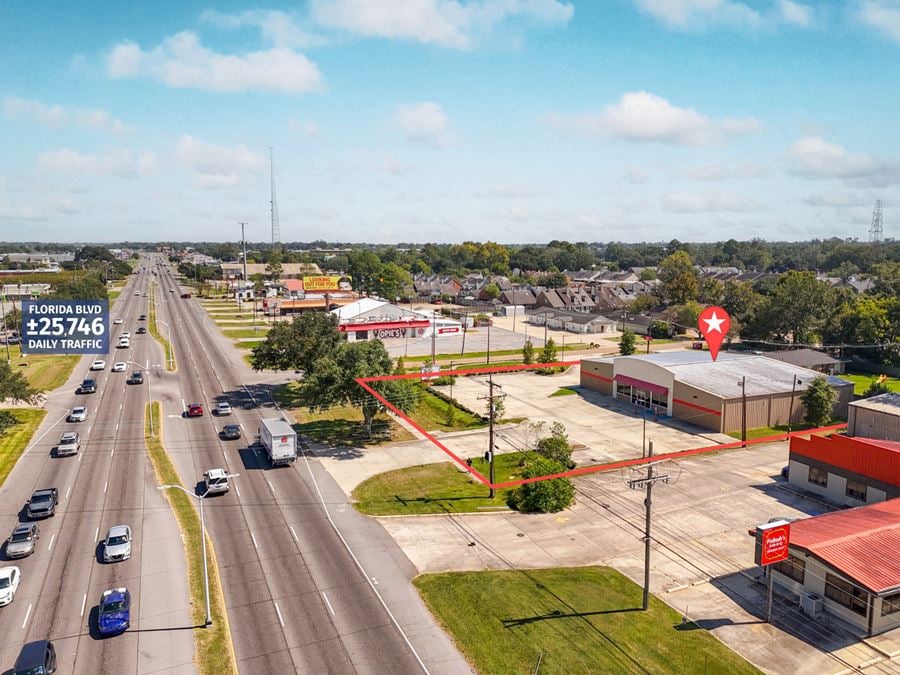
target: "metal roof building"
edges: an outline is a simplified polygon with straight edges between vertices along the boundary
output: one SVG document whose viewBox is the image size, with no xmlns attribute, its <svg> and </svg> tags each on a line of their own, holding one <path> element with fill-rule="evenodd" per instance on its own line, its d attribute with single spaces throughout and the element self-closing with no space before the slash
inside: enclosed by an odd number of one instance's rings
<svg viewBox="0 0 900 675">
<path fill-rule="evenodd" d="M 744 420 L 748 429 L 767 427 L 799 422 L 803 419 L 804 409 L 800 397 L 814 378 L 822 374 L 759 355 L 721 352 L 715 362 L 706 351 L 686 350 L 656 354 L 582 359 L 581 385 L 649 409 L 655 414 L 672 416 L 715 431 L 726 433 L 741 430 Z M 838 394 L 832 417 L 844 418 L 852 395 L 853 383 L 836 377 L 826 376 Z"/>
<path fill-rule="evenodd" d="M 848 435 L 882 439 L 887 440 L 900 441 L 900 393 L 887 393 L 850 403 L 848 415 Z"/>
<path fill-rule="evenodd" d="M 900 531 L 900 498 L 888 501 L 802 519 L 790 524 L 790 555 L 787 560 L 774 565 L 774 581 L 799 595 L 801 607 L 808 613 L 814 615 L 823 610 L 835 615 L 871 636 L 900 627 Z"/>
</svg>

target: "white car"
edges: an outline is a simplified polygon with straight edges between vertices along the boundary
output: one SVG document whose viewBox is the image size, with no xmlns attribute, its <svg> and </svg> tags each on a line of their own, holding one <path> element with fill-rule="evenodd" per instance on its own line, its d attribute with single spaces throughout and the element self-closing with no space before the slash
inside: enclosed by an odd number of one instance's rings
<svg viewBox="0 0 900 675">
<path fill-rule="evenodd" d="M 124 322 L 123 318 L 119 317 L 114 320 L 114 324 L 120 324 L 124 323 Z"/>
<path fill-rule="evenodd" d="M 112 368 L 112 372 L 125 372 L 127 368 L 127 362 L 115 362 Z"/>
<path fill-rule="evenodd" d="M 136 296 L 140 296 L 141 294 L 142 293 L 138 290 L 136 290 L 134 294 Z"/>
<path fill-rule="evenodd" d="M 130 348 L 130 339 L 128 338 L 120 338 L 117 343 L 117 348 Z"/>
<path fill-rule="evenodd" d="M 108 563 L 122 561 L 129 559 L 131 555 L 131 548 L 132 536 L 130 528 L 124 525 L 118 525 L 110 528 L 104 542 L 103 560 Z"/>
<path fill-rule="evenodd" d="M 67 420 L 70 422 L 84 422 L 87 416 L 86 407 L 82 406 L 75 406 L 71 411 L 68 416 Z"/>
<path fill-rule="evenodd" d="M 120 339 L 125 338 L 130 338 L 131 336 L 131 332 L 129 331 L 123 331 L 120 335 Z"/>
<path fill-rule="evenodd" d="M 232 409 L 229 403 L 224 401 L 217 403 L 215 411 L 217 416 L 222 416 L 232 415 Z"/>
<path fill-rule="evenodd" d="M 93 362 L 90 368 L 90 370 L 94 371 L 99 370 L 105 370 L 106 366 L 105 360 L 100 360 L 98 359 Z"/>
<path fill-rule="evenodd" d="M 228 475 L 224 469 L 217 468 L 207 470 L 204 474 L 204 483 L 206 488 L 205 492 L 208 494 L 221 494 L 229 491 Z"/>
<path fill-rule="evenodd" d="M 9 567 L 0 568 L 0 606 L 4 606 L 9 604 L 13 601 L 15 593 L 18 588 L 20 581 L 20 572 L 19 567 L 11 566 Z"/>
</svg>

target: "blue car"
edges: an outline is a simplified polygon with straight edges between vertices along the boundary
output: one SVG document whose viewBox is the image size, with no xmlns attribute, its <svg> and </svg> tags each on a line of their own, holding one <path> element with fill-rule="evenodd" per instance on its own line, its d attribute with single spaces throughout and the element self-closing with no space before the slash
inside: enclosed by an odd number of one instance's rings
<svg viewBox="0 0 900 675">
<path fill-rule="evenodd" d="M 130 627 L 130 608 L 131 600 L 129 591 L 125 587 L 116 589 L 107 590 L 102 593 L 99 605 L 98 622 L 98 628 L 101 635 L 107 636 L 122 633 Z"/>
</svg>

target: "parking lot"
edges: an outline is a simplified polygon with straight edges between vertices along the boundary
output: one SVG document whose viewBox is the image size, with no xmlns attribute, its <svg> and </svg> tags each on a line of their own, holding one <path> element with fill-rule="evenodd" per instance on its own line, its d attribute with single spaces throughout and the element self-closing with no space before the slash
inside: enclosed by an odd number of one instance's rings
<svg viewBox="0 0 900 675">
<path fill-rule="evenodd" d="M 521 349 L 529 336 L 536 349 L 543 346 L 543 332 L 527 336 L 522 333 L 495 327 L 469 328 L 465 334 L 439 336 L 434 339 L 435 354 L 468 354 L 488 351 L 488 335 L 490 331 L 490 348 L 492 352 L 502 350 Z M 405 356 L 421 356 L 430 355 L 432 351 L 432 338 L 426 337 L 409 339 L 386 339 L 384 343 L 392 357 Z M 581 341 L 573 338 L 571 342 Z M 501 356 L 496 360 L 502 360 Z"/>
</svg>

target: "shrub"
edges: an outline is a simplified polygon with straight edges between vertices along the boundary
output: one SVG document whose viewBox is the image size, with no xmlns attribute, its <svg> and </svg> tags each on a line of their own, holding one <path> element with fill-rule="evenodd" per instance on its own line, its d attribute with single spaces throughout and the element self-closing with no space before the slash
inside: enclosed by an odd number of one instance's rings
<svg viewBox="0 0 900 675">
<path fill-rule="evenodd" d="M 523 512 L 542 513 L 556 513 L 568 507 L 573 502 L 575 491 L 574 486 L 568 477 L 539 481 L 519 486 L 511 495 L 510 501 L 513 507 Z M 527 463 L 523 472 L 523 478 L 533 478 L 561 472 L 565 470 L 565 466 L 544 457 L 539 457 Z"/>
</svg>

